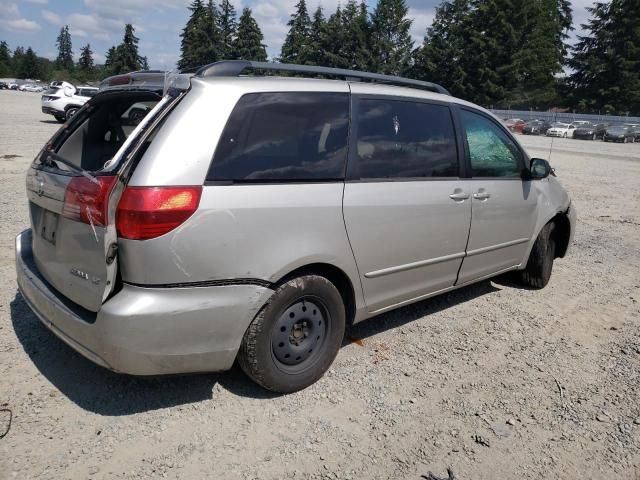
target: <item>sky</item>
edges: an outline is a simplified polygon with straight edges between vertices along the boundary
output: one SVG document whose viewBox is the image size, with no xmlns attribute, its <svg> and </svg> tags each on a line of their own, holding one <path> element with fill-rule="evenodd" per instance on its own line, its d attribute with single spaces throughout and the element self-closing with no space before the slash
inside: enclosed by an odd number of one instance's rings
<svg viewBox="0 0 640 480">
<path fill-rule="evenodd" d="M 38 55 L 54 59 L 57 53 L 55 42 L 61 27 L 65 24 L 69 25 L 76 61 L 81 46 L 90 43 L 96 63 L 103 63 L 105 51 L 121 42 L 125 23 L 132 23 L 140 40 L 139 47 L 140 54 L 147 56 L 151 68 L 173 69 L 179 56 L 180 34 L 187 20 L 189 12 L 187 8 L 190 0 L 0 0 L 0 40 L 7 41 L 11 50 L 20 45 L 26 47 L 31 46 Z M 288 29 L 286 24 L 298 0 L 231 0 L 239 15 L 243 7 L 250 7 L 263 32 L 269 56 L 277 56 Z M 431 23 L 440 0 L 406 0 L 409 7 L 409 16 L 413 21 L 411 33 L 417 45 L 421 43 L 426 29 Z M 574 11 L 574 24 L 579 31 L 579 25 L 586 22 L 588 15 L 584 7 L 592 5 L 592 0 L 571 0 Z M 338 4 L 344 4 L 347 0 L 307 0 L 308 9 L 313 12 L 320 3 L 327 16 L 335 10 Z M 378 0 L 367 0 L 372 12 Z"/>
</svg>

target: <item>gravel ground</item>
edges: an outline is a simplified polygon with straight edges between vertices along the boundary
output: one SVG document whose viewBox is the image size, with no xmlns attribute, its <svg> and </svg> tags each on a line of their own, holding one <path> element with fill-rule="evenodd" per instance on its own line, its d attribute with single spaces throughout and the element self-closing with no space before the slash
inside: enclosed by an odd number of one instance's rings
<svg viewBox="0 0 640 480">
<path fill-rule="evenodd" d="M 448 466 L 458 479 L 530 478 L 640 479 L 640 145 L 554 139 L 551 161 L 578 209 L 579 223 L 571 254 L 556 263 L 550 285 L 542 291 L 523 290 L 502 280 L 483 283 L 377 317 L 355 327 L 350 335 L 359 341 L 345 343 L 329 373 L 313 387 L 287 397 L 269 394 L 250 383 L 236 367 L 228 373 L 149 379 L 114 374 L 90 363 L 67 347 L 38 322 L 15 289 L 13 237 L 29 225 L 23 179 L 29 162 L 58 126 L 39 109 L 39 95 L 0 90 L 0 406 L 14 413 L 10 431 L 0 442 L 0 478 L 202 478 L 249 479 L 318 478 L 367 479 L 445 477 Z M 533 156 L 549 157 L 550 138 L 520 137 Z M 8 413 L 0 411 L 0 436 L 8 423 Z"/>
</svg>

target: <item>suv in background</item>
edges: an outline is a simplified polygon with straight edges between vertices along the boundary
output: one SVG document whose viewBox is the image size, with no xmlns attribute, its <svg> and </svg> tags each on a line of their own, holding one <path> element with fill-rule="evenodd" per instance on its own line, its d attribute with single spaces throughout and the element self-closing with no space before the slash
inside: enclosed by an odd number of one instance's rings
<svg viewBox="0 0 640 480">
<path fill-rule="evenodd" d="M 60 83 L 60 85 L 49 88 L 41 97 L 42 112 L 48 114 L 53 115 L 57 121 L 62 122 L 71 118 L 87 101 L 98 93 L 99 89 L 95 87 L 85 86 L 75 87 L 67 82 L 52 82 L 52 84 Z"/>
<path fill-rule="evenodd" d="M 318 380 L 330 366 L 342 343 L 347 326 L 393 309 L 510 271 L 527 287 L 539 289 L 549 282 L 554 259 L 565 256 L 575 229 L 576 212 L 546 160 L 531 158 L 500 120 L 477 105 L 452 97 L 440 85 L 396 77 L 336 69 L 242 61 L 222 61 L 202 68 L 194 75 L 178 74 L 165 89 L 164 74 L 158 75 L 156 88 L 132 74 L 108 78 L 100 92 L 48 142 L 26 173 L 31 227 L 16 238 L 17 280 L 24 299 L 46 326 L 88 359 L 118 372 L 147 375 L 226 370 L 237 360 L 244 371 L 260 385 L 278 392 L 298 391 Z M 315 74 L 342 80 L 242 75 L 248 69 Z"/>
</svg>

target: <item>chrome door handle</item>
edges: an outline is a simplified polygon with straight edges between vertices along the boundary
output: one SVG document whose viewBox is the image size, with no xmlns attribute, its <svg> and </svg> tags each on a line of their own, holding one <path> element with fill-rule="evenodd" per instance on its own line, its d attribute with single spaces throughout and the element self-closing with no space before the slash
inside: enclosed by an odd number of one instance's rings
<svg viewBox="0 0 640 480">
<path fill-rule="evenodd" d="M 474 193 L 473 196 L 474 199 L 485 200 L 489 198 L 490 198 L 490 194 L 487 192 L 476 192 L 478 193 Z"/>
<path fill-rule="evenodd" d="M 467 193 L 462 192 L 460 193 L 454 193 L 449 195 L 450 198 L 454 200 L 464 200 L 469 198 L 471 196 Z"/>
</svg>

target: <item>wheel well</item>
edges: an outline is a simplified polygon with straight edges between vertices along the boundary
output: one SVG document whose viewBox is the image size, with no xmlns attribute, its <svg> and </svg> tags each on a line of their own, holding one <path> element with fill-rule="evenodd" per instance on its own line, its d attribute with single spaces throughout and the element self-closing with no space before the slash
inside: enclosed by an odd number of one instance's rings
<svg viewBox="0 0 640 480">
<path fill-rule="evenodd" d="M 557 214 L 551 221 L 555 224 L 555 228 L 553 232 L 553 237 L 556 247 L 556 257 L 561 258 L 565 256 L 568 247 L 571 230 L 571 225 L 566 213 L 562 212 Z"/>
<path fill-rule="evenodd" d="M 64 111 L 66 112 L 68 109 L 73 108 L 79 108 L 77 109 L 81 108 L 81 106 L 72 104 L 68 104 L 70 105 L 65 106 Z"/>
<path fill-rule="evenodd" d="M 307 265 L 300 267 L 284 276 L 274 284 L 279 285 L 288 281 L 291 279 L 306 275 L 316 275 L 324 277 L 334 284 L 342 296 L 346 312 L 346 322 L 347 326 L 351 325 L 355 316 L 355 297 L 354 288 L 351 281 L 344 271 L 330 264 L 318 263 Z"/>
</svg>

